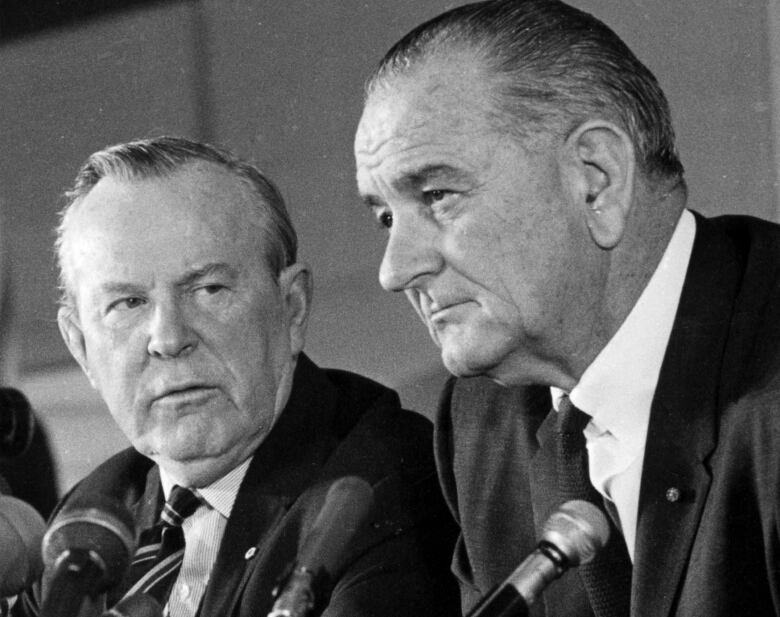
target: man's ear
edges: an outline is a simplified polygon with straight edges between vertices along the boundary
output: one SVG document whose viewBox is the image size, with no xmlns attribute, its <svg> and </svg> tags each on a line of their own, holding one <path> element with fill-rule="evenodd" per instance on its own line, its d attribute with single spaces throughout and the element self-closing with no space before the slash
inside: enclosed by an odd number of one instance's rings
<svg viewBox="0 0 780 617">
<path fill-rule="evenodd" d="M 94 381 L 88 366 L 85 341 L 81 325 L 78 317 L 74 308 L 64 306 L 59 308 L 57 316 L 59 329 L 62 337 L 72 355 L 76 360 L 94 388 L 97 389 L 97 385 Z"/>
<path fill-rule="evenodd" d="M 636 164 L 633 143 L 624 130 L 609 122 L 596 120 L 583 123 L 569 135 L 565 143 L 566 161 L 564 168 L 564 180 L 568 185 L 576 206 L 583 213 L 592 238 L 597 245 L 604 249 L 613 249 L 622 239 L 633 202 Z"/>
<path fill-rule="evenodd" d="M 289 328 L 291 349 L 294 356 L 303 350 L 305 340 L 305 335 L 309 317 L 313 288 L 313 280 L 309 266 L 301 261 L 285 268 L 279 275 L 279 284 L 286 310 L 287 322 Z"/>
</svg>

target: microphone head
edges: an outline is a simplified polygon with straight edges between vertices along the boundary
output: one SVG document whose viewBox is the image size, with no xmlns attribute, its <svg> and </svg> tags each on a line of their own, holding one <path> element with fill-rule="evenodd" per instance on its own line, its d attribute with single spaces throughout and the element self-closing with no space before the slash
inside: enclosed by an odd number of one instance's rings
<svg viewBox="0 0 780 617">
<path fill-rule="evenodd" d="M 119 601 L 113 608 L 102 613 L 101 617 L 162 617 L 162 608 L 160 604 L 156 599 L 149 595 L 144 593 L 137 593 L 126 597 Z"/>
<path fill-rule="evenodd" d="M 43 539 L 43 560 L 47 569 L 54 568 L 61 557 L 76 549 L 88 551 L 99 563 L 104 572 L 102 583 L 103 589 L 107 589 L 119 583 L 129 566 L 135 547 L 134 521 L 131 514 L 123 504 L 105 495 L 93 494 L 74 500 L 62 509 L 51 524 Z"/>
<path fill-rule="evenodd" d="M 306 568 L 313 572 L 325 571 L 330 577 L 334 576 L 340 567 L 346 548 L 353 537 L 365 522 L 373 505 L 373 490 L 366 480 L 353 476 L 346 476 L 335 481 L 328 490 L 321 509 L 299 552 L 298 565 Z"/>
<path fill-rule="evenodd" d="M 565 503 L 549 517 L 543 528 L 542 539 L 554 545 L 567 557 L 570 566 L 576 566 L 590 561 L 601 548 L 606 545 L 610 534 L 609 524 L 603 512 L 593 504 L 580 500 L 573 500 Z"/>
<path fill-rule="evenodd" d="M 0 458 L 12 458 L 24 454 L 31 444 L 35 429 L 34 415 L 27 399 L 24 394 L 14 388 L 0 387 Z"/>
<path fill-rule="evenodd" d="M 45 522 L 38 512 L 26 502 L 10 496 L 0 496 L 0 547 L 0 597 L 9 597 L 19 593 L 34 582 L 40 575 L 43 569 L 41 550 L 41 541 L 45 531 Z"/>
</svg>

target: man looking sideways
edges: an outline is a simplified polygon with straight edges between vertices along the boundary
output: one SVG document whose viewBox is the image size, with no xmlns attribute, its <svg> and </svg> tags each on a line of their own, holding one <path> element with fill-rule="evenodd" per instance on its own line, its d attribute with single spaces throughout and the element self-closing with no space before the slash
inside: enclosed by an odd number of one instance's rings
<svg viewBox="0 0 780 617">
<path fill-rule="evenodd" d="M 610 514 L 612 538 L 597 559 L 553 584 L 533 614 L 555 616 L 780 615 L 780 457 L 780 232 L 776 225 L 747 217 L 704 218 L 688 209 L 683 167 L 676 152 L 668 104 L 655 78 L 610 29 L 597 19 L 557 0 L 494 0 L 457 7 L 414 29 L 391 48 L 370 80 L 355 143 L 358 190 L 389 236 L 378 276 L 386 290 L 405 292 L 456 377 L 447 384 L 436 425 L 437 462 L 443 489 L 462 531 L 453 563 L 466 609 L 506 577 L 531 549 L 549 512 L 577 492 Z M 499 391 L 491 382 L 517 387 Z"/>
<path fill-rule="evenodd" d="M 310 268 L 296 259 L 296 236 L 279 191 L 259 170 L 219 149 L 180 138 L 165 137 L 121 144 L 93 154 L 79 172 L 62 214 L 57 243 L 63 295 L 58 318 L 64 341 L 133 447 L 108 460 L 67 495 L 60 508 L 97 492 L 124 502 L 136 521 L 138 547 L 135 562 L 120 585 L 108 592 L 108 607 L 127 594 L 147 593 L 156 597 L 172 616 L 259 616 L 271 611 L 273 589 L 294 559 L 333 482 L 344 476 L 358 476 L 373 487 L 374 506 L 349 545 L 344 546 L 327 595 L 319 598 L 317 611 L 329 616 L 394 616 L 416 612 L 451 615 L 448 557 L 451 534 L 435 480 L 427 420 L 401 409 L 395 392 L 353 373 L 320 369 L 302 352 L 312 293 Z M 155 531 L 177 523 L 185 543 L 169 556 Z M 40 593 L 30 593 L 14 606 L 19 615 L 35 615 Z M 178 558 L 171 577 L 156 576 L 157 566 Z M 146 556 L 152 569 L 140 568 Z"/>
</svg>

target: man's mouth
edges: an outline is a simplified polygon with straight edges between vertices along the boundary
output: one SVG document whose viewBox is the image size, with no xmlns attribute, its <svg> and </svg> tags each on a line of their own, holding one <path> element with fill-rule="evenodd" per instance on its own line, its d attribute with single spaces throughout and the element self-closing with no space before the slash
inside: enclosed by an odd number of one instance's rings
<svg viewBox="0 0 780 617">
<path fill-rule="evenodd" d="M 428 320 L 432 323 L 440 322 L 450 317 L 461 308 L 466 305 L 469 301 L 454 301 L 439 305 L 435 304 L 430 306 L 427 311 L 428 315 Z"/>
<path fill-rule="evenodd" d="M 153 399 L 153 404 L 172 405 L 182 405 L 202 403 L 212 397 L 218 392 L 217 388 L 203 384 L 194 384 L 192 385 L 178 386 L 165 389 L 162 393 Z"/>
</svg>

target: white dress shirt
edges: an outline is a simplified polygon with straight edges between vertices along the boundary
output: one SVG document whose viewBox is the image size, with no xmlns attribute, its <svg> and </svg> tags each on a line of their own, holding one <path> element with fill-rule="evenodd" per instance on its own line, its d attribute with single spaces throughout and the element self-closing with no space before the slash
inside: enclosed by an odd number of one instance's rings
<svg viewBox="0 0 780 617">
<path fill-rule="evenodd" d="M 670 242 L 656 270 L 631 312 L 613 337 L 585 371 L 569 395 L 573 404 L 592 418 L 584 430 L 589 457 L 589 473 L 592 484 L 606 498 L 612 501 L 616 507 L 630 557 L 633 563 L 638 513 L 640 482 L 651 406 L 678 305 L 695 235 L 695 217 L 686 209 L 679 220 Z M 564 391 L 552 387 L 553 402 L 556 409 Z"/>
<path fill-rule="evenodd" d="M 250 463 L 251 457 L 229 473 L 210 485 L 196 490 L 203 502 L 193 514 L 184 520 L 182 527 L 185 539 L 185 551 L 180 572 L 172 588 L 164 614 L 171 617 L 193 617 L 196 613 L 207 584 L 240 486 Z M 160 473 L 162 488 L 167 499 L 174 484 L 161 468 Z"/>
</svg>

